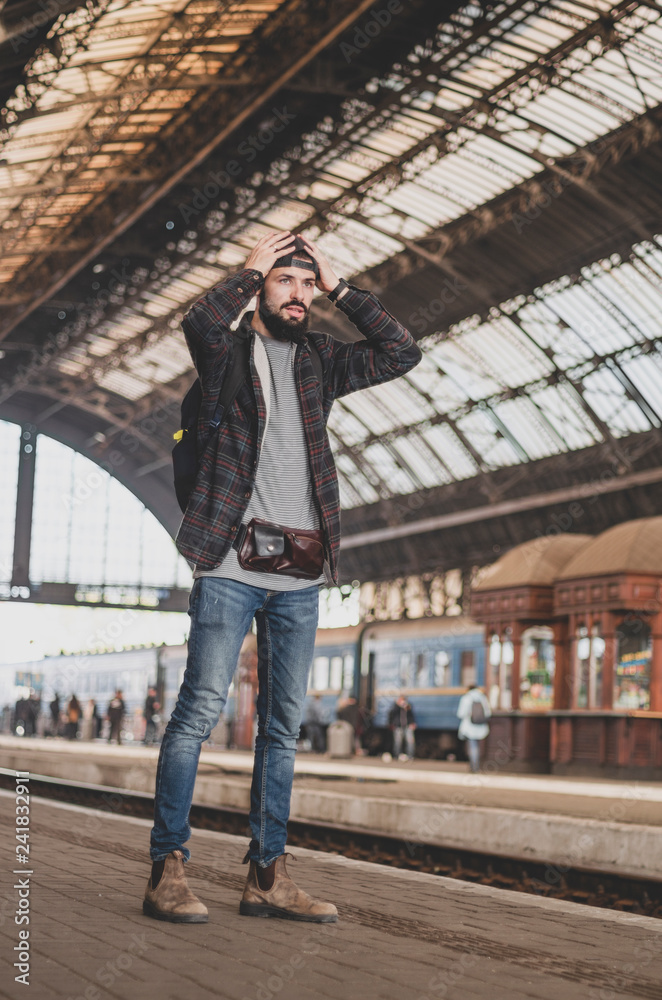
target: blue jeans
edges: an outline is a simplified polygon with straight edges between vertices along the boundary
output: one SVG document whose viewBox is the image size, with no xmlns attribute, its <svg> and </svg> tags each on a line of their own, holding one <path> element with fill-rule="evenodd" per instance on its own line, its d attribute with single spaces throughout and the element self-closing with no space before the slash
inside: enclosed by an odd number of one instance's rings
<svg viewBox="0 0 662 1000">
<path fill-rule="evenodd" d="M 252 837 L 248 854 L 264 868 L 285 852 L 296 746 L 314 648 L 318 617 L 319 591 L 317 586 L 290 592 L 272 591 L 221 578 L 203 577 L 194 581 L 189 606 L 191 621 L 187 665 L 178 700 L 164 734 L 157 769 L 154 826 L 152 830 L 150 852 L 152 860 L 164 858 L 172 851 L 180 848 L 188 861 L 191 852 L 182 846 L 190 837 L 189 816 L 202 741 L 208 738 L 226 702 L 228 689 L 234 674 L 242 642 L 255 616 L 257 627 L 258 665 L 258 725 L 251 792 L 250 822 Z"/>
<path fill-rule="evenodd" d="M 479 771 L 480 763 L 480 741 L 476 739 L 467 739 L 467 752 L 470 764 L 470 770 L 474 773 Z"/>
<path fill-rule="evenodd" d="M 394 757 L 400 756 L 404 739 L 405 750 L 408 756 L 412 758 L 415 756 L 415 742 L 414 731 L 408 727 L 396 727 L 393 731 L 393 753 Z"/>
</svg>

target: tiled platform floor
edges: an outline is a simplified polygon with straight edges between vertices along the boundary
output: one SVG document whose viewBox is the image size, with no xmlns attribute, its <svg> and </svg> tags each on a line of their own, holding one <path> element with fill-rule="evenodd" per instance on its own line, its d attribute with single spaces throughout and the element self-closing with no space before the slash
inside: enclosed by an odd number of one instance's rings
<svg viewBox="0 0 662 1000">
<path fill-rule="evenodd" d="M 124 998 L 134 1000 L 355 1000 L 521 1000 L 659 1000 L 662 995 L 662 921 L 605 911 L 297 850 L 298 861 L 289 867 L 302 887 L 339 905 L 338 925 L 317 925 L 239 917 L 238 904 L 246 870 L 241 864 L 246 841 L 221 834 L 194 830 L 188 879 L 210 908 L 210 922 L 205 925 L 170 925 L 142 916 L 141 900 L 149 868 L 146 848 L 150 823 L 32 798 L 30 806 L 30 868 L 15 863 L 14 794 L 0 792 L 2 839 L 2 893 L 0 903 L 0 995 L 48 1000 Z M 30 987 L 14 981 L 19 929 L 14 917 L 19 901 L 18 879 L 29 879 Z"/>
</svg>

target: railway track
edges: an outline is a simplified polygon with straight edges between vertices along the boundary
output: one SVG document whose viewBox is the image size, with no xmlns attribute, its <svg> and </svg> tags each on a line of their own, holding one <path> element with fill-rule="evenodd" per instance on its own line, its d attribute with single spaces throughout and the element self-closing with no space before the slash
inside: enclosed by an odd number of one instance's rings
<svg viewBox="0 0 662 1000">
<path fill-rule="evenodd" d="M 575 868 L 565 870 L 524 859 L 449 849 L 429 844 L 411 844 L 400 839 L 358 830 L 291 820 L 288 825 L 288 844 L 304 848 L 338 854 L 354 859 L 463 880 L 469 882 L 662 919 L 662 881 Z M 153 799 L 149 795 L 32 774 L 30 780 L 32 795 L 102 810 L 118 815 L 127 815 L 152 819 Z M 249 836 L 247 815 L 241 811 L 194 805 L 191 810 L 191 826 L 241 836 Z M 0 767 L 0 787 L 13 789 L 15 785 L 14 771 Z"/>
</svg>

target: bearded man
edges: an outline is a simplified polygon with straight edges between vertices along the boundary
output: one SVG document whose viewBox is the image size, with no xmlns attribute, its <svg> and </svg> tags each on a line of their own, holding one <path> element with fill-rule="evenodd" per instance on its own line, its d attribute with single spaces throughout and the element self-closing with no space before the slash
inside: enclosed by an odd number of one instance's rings
<svg viewBox="0 0 662 1000">
<path fill-rule="evenodd" d="M 296 886 L 287 873 L 285 850 L 296 746 L 317 630 L 319 585 L 337 583 L 340 510 L 337 476 L 325 426 L 334 398 L 402 376 L 417 364 L 422 354 L 409 333 L 386 311 L 374 295 L 338 279 L 327 259 L 312 241 L 282 231 L 268 234 L 257 243 L 242 271 L 220 283 L 194 305 L 184 319 L 183 329 L 203 390 L 197 441 L 205 444 L 198 477 L 177 537 L 178 549 L 195 567 L 189 610 L 191 621 L 187 667 L 178 700 L 164 735 L 159 759 L 150 853 L 153 863 L 143 905 L 144 913 L 157 919 L 186 923 L 207 922 L 209 912 L 187 885 L 183 863 L 188 860 L 189 814 L 201 745 L 210 735 L 225 704 L 243 640 L 255 618 L 258 638 L 258 724 L 251 792 L 250 823 L 252 838 L 244 861 L 250 863 L 240 914 L 329 923 L 338 919 L 335 905 L 312 898 Z M 315 286 L 327 295 L 366 338 L 351 345 L 307 329 Z M 250 341 L 250 373 L 216 430 L 210 435 L 221 386 L 231 366 L 234 346 L 240 337 Z M 253 314 L 244 312 L 255 295 L 259 306 Z M 304 549 L 297 549 L 301 537 L 307 540 Z"/>
</svg>

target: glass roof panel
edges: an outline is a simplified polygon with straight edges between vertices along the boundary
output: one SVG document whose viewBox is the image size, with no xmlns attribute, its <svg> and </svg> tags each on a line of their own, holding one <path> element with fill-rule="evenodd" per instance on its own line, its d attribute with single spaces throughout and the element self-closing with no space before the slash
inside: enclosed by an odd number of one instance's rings
<svg viewBox="0 0 662 1000">
<path fill-rule="evenodd" d="M 438 424 L 422 430 L 422 435 L 428 445 L 450 471 L 455 479 L 460 480 L 474 476 L 479 470 L 478 466 L 464 445 L 454 432 L 446 424 Z"/>
<path fill-rule="evenodd" d="M 132 374 L 115 369 L 107 371 L 98 377 L 97 381 L 99 385 L 121 396 L 131 400 L 135 400 L 141 398 L 151 391 L 152 385 Z"/>
<path fill-rule="evenodd" d="M 607 423 L 616 437 L 651 429 L 650 424 L 636 403 L 630 400 L 623 385 L 612 371 L 604 367 L 583 378 L 583 391 L 585 400 L 598 417 Z"/>
<path fill-rule="evenodd" d="M 489 371 L 480 353 L 474 354 L 469 347 L 465 348 L 463 336 L 456 336 L 455 338 L 442 342 L 431 348 L 431 352 L 435 361 L 453 383 L 456 392 L 464 395 L 465 400 L 482 398 L 498 392 L 502 387 L 496 376 Z"/>
<path fill-rule="evenodd" d="M 103 357 L 114 350 L 115 350 L 116 345 L 115 341 L 99 336 L 94 336 L 88 340 L 88 351 L 93 357 Z"/>
<path fill-rule="evenodd" d="M 381 435 L 396 429 L 401 423 L 400 414 L 389 410 L 382 404 L 379 393 L 380 386 L 362 390 L 343 398 L 343 408 L 348 412 L 353 415 L 367 428 L 374 434 Z"/>
<path fill-rule="evenodd" d="M 370 445 L 363 451 L 362 460 L 367 460 L 375 470 L 381 481 L 386 487 L 387 495 L 407 494 L 421 487 L 416 482 L 399 465 L 396 458 L 390 449 L 380 443 L 375 443 Z"/>
<path fill-rule="evenodd" d="M 398 423 L 404 426 L 434 417 L 436 413 L 435 408 L 409 384 L 408 375 L 397 380 L 383 384 L 377 387 L 378 398 L 382 407 L 395 416 L 399 417 Z"/>
<path fill-rule="evenodd" d="M 590 292 L 590 284 L 571 286 L 559 294 L 547 299 L 547 304 L 570 326 L 575 330 L 578 336 L 586 345 L 586 353 L 589 357 L 599 344 L 599 350 L 607 352 L 621 348 L 634 342 L 630 331 L 604 308 L 602 303 Z"/>
<path fill-rule="evenodd" d="M 524 460 L 522 453 L 517 450 L 510 441 L 506 439 L 496 423 L 493 415 L 484 410 L 476 409 L 457 420 L 457 425 L 474 449 L 482 458 L 487 466 L 491 469 L 516 464 Z"/>
<path fill-rule="evenodd" d="M 542 291 L 540 301 L 526 304 L 519 312 L 519 317 L 525 330 L 542 349 L 550 354 L 556 366 L 561 369 L 565 369 L 592 356 L 593 352 L 589 340 L 576 331 L 555 312 L 556 302 L 551 295 L 545 298 Z M 571 321 L 575 316 L 570 309 L 565 313 Z"/>
<path fill-rule="evenodd" d="M 461 350 L 472 358 L 477 359 L 484 370 L 493 373 L 500 386 L 512 387 L 544 377 L 553 369 L 548 358 L 541 352 L 536 351 L 531 343 L 507 317 L 499 317 L 487 324 L 483 324 L 473 331 L 467 333 L 460 341 Z"/>
<path fill-rule="evenodd" d="M 349 447 L 353 447 L 366 439 L 369 434 L 369 430 L 345 405 L 345 399 L 340 399 L 335 402 L 329 422 L 329 429 L 336 435 L 337 439 Z"/>
<path fill-rule="evenodd" d="M 377 502 L 380 498 L 379 494 L 371 482 L 364 467 L 360 469 L 349 455 L 341 453 L 336 456 L 336 464 L 338 469 L 341 488 L 344 483 L 359 499 L 358 503 L 367 504 Z M 357 505 L 353 502 L 352 506 Z"/>
<path fill-rule="evenodd" d="M 576 393 L 569 387 L 561 386 L 538 388 L 532 390 L 531 397 L 538 407 L 546 420 L 564 444 L 559 450 L 574 450 L 590 446 L 600 441 L 602 437 L 595 425 L 581 407 Z"/>
<path fill-rule="evenodd" d="M 635 390 L 641 394 L 646 405 L 652 409 L 652 421 L 657 420 L 657 425 L 662 425 L 662 356 L 659 351 L 655 354 L 641 355 L 620 361 L 620 367 L 631 382 Z"/>
<path fill-rule="evenodd" d="M 452 477 L 437 455 L 426 443 L 424 437 L 416 434 L 405 435 L 403 434 L 395 439 L 392 444 L 393 449 L 402 459 L 408 468 L 412 470 L 422 488 L 432 488 L 444 483 L 452 482 Z"/>
<path fill-rule="evenodd" d="M 424 351 L 422 362 L 407 376 L 409 382 L 430 399 L 431 404 L 437 413 L 443 413 L 462 405 L 467 401 L 467 393 L 461 383 L 446 375 L 437 366 L 437 352 L 431 347 Z"/>
<path fill-rule="evenodd" d="M 499 418 L 525 451 L 529 458 L 533 460 L 549 456 L 563 450 L 563 446 L 558 437 L 546 422 L 542 414 L 528 397 L 522 397 L 517 399 L 507 400 L 495 406 L 495 412 Z"/>
<path fill-rule="evenodd" d="M 644 337 L 655 337 L 659 331 L 659 319 L 662 306 L 662 287 L 657 287 L 632 263 L 625 261 L 621 267 L 615 268 L 602 276 L 598 275 L 593 284 L 602 295 L 606 304 L 612 304 L 619 325 L 629 324 L 633 341 L 638 342 Z"/>
</svg>

